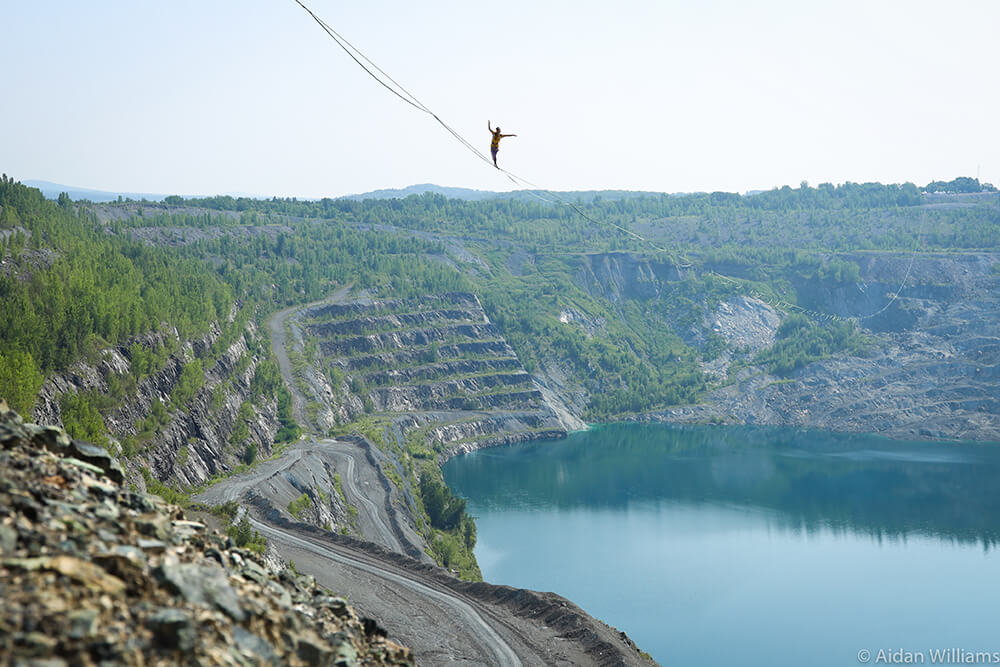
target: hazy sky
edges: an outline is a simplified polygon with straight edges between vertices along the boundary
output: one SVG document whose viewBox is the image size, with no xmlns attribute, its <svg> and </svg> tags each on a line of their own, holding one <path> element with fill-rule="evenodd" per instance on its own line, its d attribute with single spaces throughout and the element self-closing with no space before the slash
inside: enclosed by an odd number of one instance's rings
<svg viewBox="0 0 1000 667">
<path fill-rule="evenodd" d="M 1000 35 L 1000 1 L 842 0 L 748 0 L 482 1 L 307 0 L 307 5 L 467 139 L 489 153 L 488 119 L 519 137 L 502 140 L 500 164 L 543 188 L 559 190 L 608 188 L 676 192 L 707 190 L 742 191 L 811 182 L 915 182 L 974 175 L 1000 186 Z M 3 3 L 0 59 L 4 63 L 0 101 L 0 170 L 20 180 L 39 179 L 98 189 L 198 195 L 228 192 L 305 197 L 333 196 L 424 182 L 499 191 L 514 187 L 503 175 L 481 162 L 428 116 L 399 101 L 369 77 L 291 0 L 33 0 Z"/>
</svg>

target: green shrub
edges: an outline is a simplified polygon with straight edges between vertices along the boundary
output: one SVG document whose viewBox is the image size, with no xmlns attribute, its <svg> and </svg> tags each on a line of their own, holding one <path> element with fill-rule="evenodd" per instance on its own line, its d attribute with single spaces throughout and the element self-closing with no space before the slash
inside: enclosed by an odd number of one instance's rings
<svg viewBox="0 0 1000 667">
<path fill-rule="evenodd" d="M 244 401 L 240 407 L 230 434 L 229 441 L 233 446 L 241 446 L 245 444 L 249 436 L 249 428 L 248 423 L 252 420 L 253 414 L 252 406 L 249 401 Z"/>
<path fill-rule="evenodd" d="M 865 339 L 852 321 L 834 321 L 823 327 L 814 324 L 807 316 L 800 314 L 791 314 L 782 322 L 776 333 L 776 341 L 772 347 L 760 353 L 754 362 L 764 365 L 770 372 L 780 376 L 786 376 L 809 363 L 828 357 L 837 352 L 846 350 L 855 354 L 861 354 L 865 348 Z"/>
<path fill-rule="evenodd" d="M 97 406 L 99 401 L 98 396 L 93 392 L 67 392 L 60 398 L 61 416 L 64 429 L 72 438 L 84 440 L 107 448 L 109 444 L 105 422 Z"/>
<path fill-rule="evenodd" d="M 311 505 L 311 497 L 304 492 L 300 497 L 292 501 L 288 505 L 287 510 L 294 518 L 298 520 L 303 511 Z"/>
<path fill-rule="evenodd" d="M 149 469 L 144 467 L 140 470 L 146 484 L 147 491 L 155 495 L 158 495 L 169 503 L 183 507 L 188 507 L 191 503 L 190 496 L 182 491 L 173 488 L 153 477 Z"/>
<path fill-rule="evenodd" d="M 258 531 L 254 530 L 247 516 L 245 514 L 238 522 L 227 527 L 227 533 L 234 541 L 238 547 L 245 548 L 257 553 L 264 553 L 266 550 L 267 542 L 266 538 L 260 535 Z"/>
<path fill-rule="evenodd" d="M 180 408 L 193 398 L 204 383 L 204 372 L 201 361 L 198 358 L 184 365 L 178 381 L 171 394 L 171 402 L 175 408 Z"/>
<path fill-rule="evenodd" d="M 459 526 L 465 516 L 466 503 L 465 499 L 453 496 L 449 488 L 425 469 L 420 482 L 420 491 L 425 510 L 433 527 L 445 530 L 450 530 Z"/>
</svg>

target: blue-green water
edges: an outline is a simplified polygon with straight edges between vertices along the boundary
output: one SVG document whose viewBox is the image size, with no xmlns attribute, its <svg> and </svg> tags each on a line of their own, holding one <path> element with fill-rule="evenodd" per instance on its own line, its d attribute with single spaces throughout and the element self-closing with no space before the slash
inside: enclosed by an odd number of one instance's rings
<svg viewBox="0 0 1000 667">
<path fill-rule="evenodd" d="M 476 553 L 486 581 L 563 594 L 594 616 L 624 631 L 663 665 L 855 665 L 868 649 L 871 665 L 897 651 L 921 652 L 927 665 L 936 649 L 1000 652 L 1000 559 L 995 548 L 1000 540 L 1000 444 L 898 442 L 871 436 L 852 436 L 787 429 L 683 427 L 625 424 L 604 426 L 557 441 L 478 451 L 449 461 L 443 472 L 453 491 L 466 498 L 479 527 Z"/>
</svg>

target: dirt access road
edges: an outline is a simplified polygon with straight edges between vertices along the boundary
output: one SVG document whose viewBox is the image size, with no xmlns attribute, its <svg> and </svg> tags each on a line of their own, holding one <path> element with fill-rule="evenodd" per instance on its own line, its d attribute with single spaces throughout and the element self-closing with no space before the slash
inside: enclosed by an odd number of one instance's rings
<svg viewBox="0 0 1000 667">
<path fill-rule="evenodd" d="M 212 505 L 235 501 L 245 506 L 253 495 L 263 497 L 274 507 L 283 508 L 306 492 L 314 496 L 335 493 L 334 474 L 338 474 L 346 503 L 357 508 L 356 529 L 363 538 L 387 549 L 431 563 L 430 557 L 423 553 L 421 541 L 397 515 L 390 503 L 382 475 L 377 467 L 370 464 L 363 444 L 348 440 L 318 440 L 307 438 L 290 445 L 280 458 L 261 462 L 248 471 L 221 481 L 196 496 L 197 501 Z"/>
<path fill-rule="evenodd" d="M 310 304 L 288 307 L 272 315 L 267 321 L 266 325 L 271 337 L 271 343 L 272 351 L 277 361 L 280 373 L 291 395 L 293 416 L 298 424 L 308 430 L 312 426 L 306 416 L 306 399 L 301 393 L 294 381 L 290 359 L 287 351 L 289 343 L 287 339 L 285 325 L 291 315 L 305 308 L 326 303 L 340 303 L 347 299 L 354 285 L 348 285 L 341 288 L 325 299 Z"/>
</svg>

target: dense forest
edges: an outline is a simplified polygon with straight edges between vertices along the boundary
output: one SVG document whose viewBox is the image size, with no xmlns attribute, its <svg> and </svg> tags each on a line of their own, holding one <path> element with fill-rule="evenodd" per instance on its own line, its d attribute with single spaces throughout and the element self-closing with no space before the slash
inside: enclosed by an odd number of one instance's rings
<svg viewBox="0 0 1000 667">
<path fill-rule="evenodd" d="M 126 344 L 132 336 L 158 330 L 168 324 L 185 336 L 203 330 L 226 314 L 235 299 L 229 284 L 201 260 L 126 237 L 107 234 L 94 216 L 73 206 L 66 197 L 54 202 L 44 199 L 38 190 L 23 187 L 5 176 L 0 181 L 0 253 L 3 263 L 0 273 L 0 393 L 17 409 L 27 413 L 46 374 L 66 369 L 78 357 L 96 354 L 101 348 Z"/>
<path fill-rule="evenodd" d="M 708 331 L 692 336 L 708 309 L 729 294 L 755 294 L 775 304 L 796 304 L 793 283 L 815 278 L 842 284 L 857 280 L 858 267 L 843 254 L 862 251 L 952 251 L 1000 247 L 1000 209 L 994 189 L 971 178 L 930 184 L 932 191 L 972 192 L 977 199 L 933 204 L 916 185 L 854 184 L 786 187 L 754 194 L 702 193 L 678 196 L 643 193 L 521 193 L 479 201 L 464 201 L 433 194 L 386 200 L 263 200 L 221 197 L 96 205 L 62 196 L 55 202 L 5 176 L 0 185 L 0 392 L 19 410 L 28 411 L 44 378 L 106 347 L 134 345 L 137 336 L 173 327 L 183 336 L 203 332 L 235 311 L 259 320 L 280 307 L 315 300 L 344 284 L 385 296 L 407 296 L 472 290 L 530 371 L 557 358 L 588 389 L 587 419 L 600 420 L 696 400 L 707 386 L 698 364 L 718 353 L 719 342 Z M 775 346 L 756 360 L 781 374 L 838 350 L 860 350 L 865 342 L 849 323 L 825 323 L 803 315 L 786 323 Z M 661 293 L 617 300 L 581 279 L 591 254 L 620 251 L 643 257 L 655 271 L 674 276 Z M 560 316 L 570 310 L 601 324 L 590 331 L 561 325 Z"/>
</svg>

